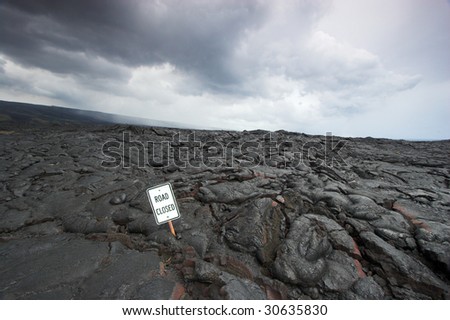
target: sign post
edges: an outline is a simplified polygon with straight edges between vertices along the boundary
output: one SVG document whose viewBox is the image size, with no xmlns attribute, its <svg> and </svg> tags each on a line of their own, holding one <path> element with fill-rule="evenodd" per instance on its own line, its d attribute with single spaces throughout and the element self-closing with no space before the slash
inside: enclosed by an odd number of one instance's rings
<svg viewBox="0 0 450 320">
<path fill-rule="evenodd" d="M 171 233 L 177 238 L 172 222 L 174 220 L 180 218 L 180 212 L 170 183 L 163 184 L 148 188 L 146 192 L 153 211 L 155 220 L 158 225 L 168 223 Z"/>
<path fill-rule="evenodd" d="M 177 237 L 175 230 L 173 226 L 172 221 L 168 221 L 169 228 L 174 237 Z"/>
</svg>

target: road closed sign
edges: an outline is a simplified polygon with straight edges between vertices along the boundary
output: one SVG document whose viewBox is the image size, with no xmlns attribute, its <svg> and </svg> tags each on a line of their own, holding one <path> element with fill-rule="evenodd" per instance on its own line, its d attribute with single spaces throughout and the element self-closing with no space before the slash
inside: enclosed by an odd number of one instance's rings
<svg viewBox="0 0 450 320">
<path fill-rule="evenodd" d="M 158 225 L 166 223 L 172 220 L 178 219 L 180 216 L 180 212 L 170 183 L 167 183 L 152 187 L 151 187 L 146 190 L 147 195 L 153 211 L 156 222 Z"/>
</svg>

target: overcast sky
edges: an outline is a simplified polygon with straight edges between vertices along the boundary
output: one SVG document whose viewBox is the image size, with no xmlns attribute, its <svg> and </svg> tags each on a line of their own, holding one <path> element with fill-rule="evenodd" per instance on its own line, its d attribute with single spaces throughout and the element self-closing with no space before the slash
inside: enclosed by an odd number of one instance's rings
<svg viewBox="0 0 450 320">
<path fill-rule="evenodd" d="M 0 5 L 0 100 L 6 100 L 47 104 L 187 123 L 199 126 L 244 130 L 260 128 L 271 130 L 283 129 L 313 134 L 331 133 L 342 136 L 364 136 L 416 139 L 450 139 L 450 0 L 382 0 L 216 1 L 79 0 L 75 1 L 43 0 L 1 0 Z"/>
</svg>

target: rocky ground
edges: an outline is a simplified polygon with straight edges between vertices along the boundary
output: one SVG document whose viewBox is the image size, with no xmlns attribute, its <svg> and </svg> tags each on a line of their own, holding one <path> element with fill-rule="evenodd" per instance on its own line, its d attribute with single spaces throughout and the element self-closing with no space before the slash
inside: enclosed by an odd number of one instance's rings
<svg viewBox="0 0 450 320">
<path fill-rule="evenodd" d="M 338 299 L 449 299 L 450 276 L 450 141 L 416 142 L 375 139 L 341 139 L 322 136 L 310 136 L 279 131 L 268 136 L 266 131 L 194 131 L 169 129 L 116 126 L 64 126 L 5 127 L 0 133 L 0 299 Z M 173 222 L 180 239 L 172 236 L 167 225 L 156 225 L 145 191 L 146 187 L 171 181 L 181 212 L 181 218 Z M 167 140 L 172 149 L 161 154 L 156 149 L 152 158 L 136 141 L 162 147 Z"/>
</svg>

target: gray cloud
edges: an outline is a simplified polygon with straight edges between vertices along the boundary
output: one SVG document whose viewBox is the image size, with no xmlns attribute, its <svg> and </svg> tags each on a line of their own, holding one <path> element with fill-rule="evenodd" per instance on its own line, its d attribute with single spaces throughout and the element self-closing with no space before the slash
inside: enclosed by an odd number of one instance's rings
<svg viewBox="0 0 450 320">
<path fill-rule="evenodd" d="M 0 58 L 0 73 L 4 74 L 5 73 L 4 66 L 6 65 L 6 61 Z"/>
<path fill-rule="evenodd" d="M 417 96 L 404 94 L 417 89 L 423 95 L 444 91 L 445 84 L 433 90 L 423 84 L 429 79 L 446 80 L 443 52 L 448 52 L 449 36 L 438 28 L 448 24 L 445 12 L 435 22 L 427 19 L 438 7 L 421 11 L 423 4 L 416 1 L 383 2 L 371 1 L 371 10 L 358 3 L 358 11 L 353 10 L 352 0 L 331 1 L 288 0 L 280 2 L 262 0 L 248 1 L 229 0 L 206 1 L 83 0 L 75 1 L 40 0 L 4 0 L 0 5 L 0 94 L 14 98 L 19 96 L 73 107 L 88 108 L 131 115 L 158 118 L 155 114 L 161 109 L 174 121 L 240 129 L 259 127 L 271 129 L 309 130 L 318 134 L 318 128 L 350 122 L 357 117 L 365 121 L 369 118 L 360 115 L 377 113 L 384 106 L 395 108 L 394 100 L 407 104 Z M 406 21 L 404 26 L 389 34 L 400 18 Z M 389 13 L 389 28 L 377 17 Z M 408 10 L 414 13 L 413 18 L 400 15 Z M 413 28 L 412 20 L 422 21 L 422 25 Z M 400 94 L 409 99 L 393 99 Z M 442 113 L 440 104 L 434 109 Z M 377 39 L 372 43 L 370 33 Z M 371 22 L 360 30 L 367 20 Z"/>
<path fill-rule="evenodd" d="M 228 67 L 229 55 L 235 44 L 245 32 L 258 25 L 263 20 L 265 8 L 257 2 L 187 1 L 104 1 L 98 0 L 72 1 L 45 0 L 41 1 L 4 1 L 0 6 L 0 38 L 2 51 L 21 63 L 38 67 L 60 73 L 74 73 L 99 74 L 103 76 L 117 76 L 116 70 L 108 71 L 87 63 L 92 57 L 101 57 L 113 62 L 130 67 L 158 64 L 168 62 L 187 72 L 194 73 L 214 88 L 233 84 L 239 80 Z"/>
<path fill-rule="evenodd" d="M 329 7 L 329 1 L 290 1 L 274 4 L 264 1 L 243 2 L 239 1 L 127 1 L 117 0 L 105 2 L 100 0 L 66 1 L 50 0 L 30 1 L 22 0 L 14 1 L 4 1 L 0 10 L 0 38 L 2 51 L 20 63 L 58 73 L 81 77 L 113 79 L 127 81 L 130 76 L 128 68 L 168 63 L 198 79 L 202 85 L 201 90 L 238 95 L 264 95 L 263 89 L 254 80 L 268 74 L 280 75 L 304 81 L 305 90 L 331 90 L 344 87 L 360 87 L 383 76 L 379 61 L 375 58 L 338 45 L 335 40 L 322 34 L 313 35 L 315 24 Z"/>
</svg>

